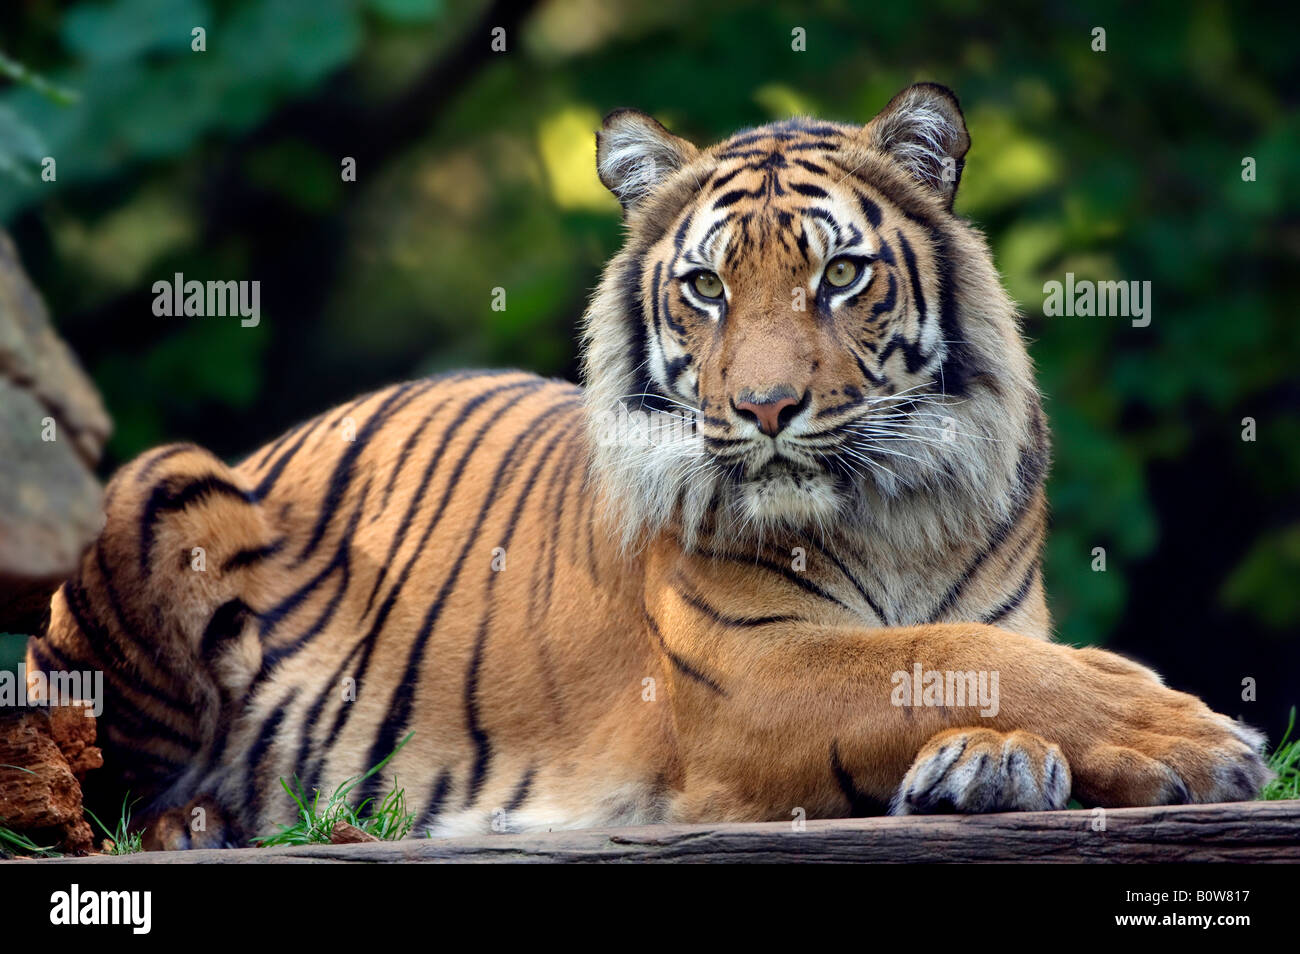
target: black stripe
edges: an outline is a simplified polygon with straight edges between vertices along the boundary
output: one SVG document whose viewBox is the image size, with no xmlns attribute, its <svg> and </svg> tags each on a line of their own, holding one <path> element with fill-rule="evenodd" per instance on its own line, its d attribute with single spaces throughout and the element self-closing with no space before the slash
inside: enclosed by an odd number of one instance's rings
<svg viewBox="0 0 1300 954">
<path fill-rule="evenodd" d="M 685 354 L 667 363 L 665 369 L 666 382 L 669 388 L 675 388 L 677 380 L 687 367 L 689 367 L 693 360 L 693 356 L 689 354 Z"/>
<path fill-rule="evenodd" d="M 105 670 L 106 684 L 117 688 L 119 692 L 128 692 L 138 699 L 148 700 L 179 720 L 185 718 L 185 707 L 162 687 L 150 682 L 108 628 L 91 616 L 89 596 L 79 582 L 69 581 L 64 586 L 65 601 L 73 620 L 96 655 L 104 653 L 105 665 L 98 667 Z M 181 740 L 187 748 L 197 748 L 197 739 L 171 732 L 172 736 Z M 166 735 L 171 731 L 158 722 L 160 735 Z M 138 703 L 130 708 L 141 709 Z M 108 678 L 123 675 L 127 678 Z M 158 721 L 149 717 L 151 724 Z"/>
<path fill-rule="evenodd" d="M 355 399 L 350 403 L 338 409 L 333 419 L 329 422 L 328 429 L 334 429 L 345 419 L 364 404 L 382 392 L 382 390 L 367 393 L 360 396 Z"/>
<path fill-rule="evenodd" d="M 928 315 L 926 300 L 921 284 L 917 263 L 912 247 L 900 229 L 895 231 L 899 241 L 912 292 L 914 305 L 918 322 L 918 332 L 923 329 Z"/>
<path fill-rule="evenodd" d="M 457 415 L 441 433 L 440 442 L 425 468 L 420 482 L 391 540 L 386 558 L 381 564 L 367 601 L 362 616 L 368 615 L 398 551 L 403 543 L 437 468 L 455 435 L 472 413 L 486 401 L 496 395 L 524 389 L 526 395 L 542 386 L 540 379 L 527 379 L 509 384 L 499 385 L 482 392 L 465 401 Z M 434 524 L 440 517 L 440 509 L 445 506 L 453 487 L 449 483 L 438 509 L 434 513 Z M 432 523 L 426 529 L 416 550 L 417 555 L 432 531 Z M 517 403 L 525 395 L 519 395 L 504 406 L 502 412 Z"/>
<path fill-rule="evenodd" d="M 321 541 L 347 490 L 351 485 L 357 460 L 374 436 L 392 415 L 433 386 L 432 382 L 423 382 L 417 387 L 412 381 L 395 388 L 379 407 L 367 420 L 353 441 L 349 441 L 333 471 L 324 497 L 318 507 L 318 519 L 308 540 L 297 556 L 297 563 L 301 564 L 313 553 Z"/>
<path fill-rule="evenodd" d="M 656 263 L 651 279 L 650 297 L 652 310 L 652 328 L 655 339 L 660 341 L 663 337 L 662 324 L 666 323 L 671 330 L 684 338 L 686 334 L 685 326 L 672 314 L 668 293 L 672 283 L 662 284 L 663 263 Z M 707 314 L 694 306 L 687 298 L 683 300 L 698 312 Z"/>
<path fill-rule="evenodd" d="M 516 787 L 505 807 L 507 813 L 517 811 L 523 804 L 529 795 L 536 773 L 536 766 L 530 766 Z"/>
<path fill-rule="evenodd" d="M 197 446 L 191 443 L 186 443 L 163 448 L 153 453 L 135 474 L 136 483 L 143 483 L 147 481 L 157 466 L 167 459 L 188 451 L 202 451 Z"/>
<path fill-rule="evenodd" d="M 836 217 L 827 210 L 819 207 L 814 206 L 802 210 L 802 215 L 827 224 L 833 233 L 833 242 L 837 245 L 842 244 L 842 233 L 840 224 Z"/>
<path fill-rule="evenodd" d="M 828 175 L 828 170 L 822 166 L 805 159 L 798 158 L 794 160 L 794 163 L 815 174 L 822 175 Z"/>
<path fill-rule="evenodd" d="M 955 283 L 955 266 L 950 241 L 944 231 L 936 228 L 932 233 L 935 263 L 940 285 L 940 327 L 945 355 L 940 371 L 941 375 L 940 385 L 943 392 L 955 396 L 965 396 L 968 392 L 970 381 L 982 373 L 962 332 Z"/>
<path fill-rule="evenodd" d="M 731 190 L 723 194 L 713 202 L 712 209 L 716 210 L 729 207 L 746 198 L 757 198 L 763 195 L 763 188 L 757 188 L 753 190 L 739 189 Z"/>
<path fill-rule="evenodd" d="M 677 253 L 681 253 L 687 235 L 694 220 L 695 215 L 695 211 L 689 211 L 683 218 L 675 233 L 673 242 L 674 248 Z"/>
<path fill-rule="evenodd" d="M 254 499 L 258 501 L 264 500 L 272 491 L 286 467 L 324 420 L 324 414 L 314 419 L 304 428 L 300 437 L 279 457 L 252 492 Z"/>
<path fill-rule="evenodd" d="M 303 764 L 311 750 L 310 726 L 314 724 L 332 689 L 360 652 L 354 679 L 358 694 L 367 675 L 377 640 L 417 560 L 424 552 L 426 542 L 447 511 L 448 500 L 457 486 L 470 457 L 474 455 L 484 435 L 505 416 L 506 412 L 543 385 L 542 380 L 530 380 L 511 385 L 498 386 L 470 400 L 453 426 L 444 436 L 444 442 L 436 456 L 440 456 L 455 431 L 472 410 L 490 395 L 509 390 L 520 389 L 522 393 L 516 394 L 494 411 L 470 439 L 448 480 L 446 488 L 438 505 L 434 508 L 418 543 L 384 600 L 369 631 L 340 664 L 330 682 L 325 685 L 305 721 L 301 744 L 299 765 Z M 323 746 L 329 748 L 350 719 L 354 706 L 340 706 Z M 396 745 L 395 739 L 379 757 L 386 757 Z M 317 777 L 322 763 L 318 762 L 313 772 L 313 778 Z"/>
<path fill-rule="evenodd" d="M 795 137 L 795 132 L 781 130 L 774 124 L 747 131 L 739 131 L 730 138 L 725 144 L 728 150 L 735 150 L 768 139 L 779 141 L 787 141 Z"/>
<path fill-rule="evenodd" d="M 537 597 L 536 604 L 544 608 L 549 608 L 553 592 L 556 566 L 565 507 L 572 473 L 581 456 L 581 447 L 574 447 L 564 456 L 565 462 L 563 472 L 557 466 L 544 506 L 552 516 L 551 532 L 544 537 L 542 543 L 542 552 L 537 562 L 539 571 L 542 561 L 547 561 L 542 586 L 533 588 Z M 529 615 L 531 621 L 534 602 L 530 596 Z M 538 631 L 539 640 L 545 640 L 545 631 Z M 551 490 L 554 490 L 554 502 L 551 501 Z"/>
<path fill-rule="evenodd" d="M 425 809 L 419 817 L 425 826 L 433 822 L 440 813 L 450 791 L 451 781 L 451 775 L 449 770 L 444 768 L 439 773 L 435 781 L 433 789 Z"/>
<path fill-rule="evenodd" d="M 314 623 L 292 640 L 264 651 L 259 672 L 248 692 L 250 699 L 254 688 L 269 675 L 276 665 L 308 645 L 326 626 L 332 618 L 349 586 L 351 571 L 351 545 L 371 487 L 371 480 L 367 479 L 344 532 L 340 536 L 334 556 L 315 578 L 261 618 L 261 634 L 264 638 L 276 624 L 301 603 L 312 590 L 336 571 L 341 573 L 335 593 Z"/>
<path fill-rule="evenodd" d="M 31 655 L 38 669 L 43 672 L 48 673 L 58 670 L 65 671 L 93 669 L 93 666 L 82 665 L 80 661 L 73 663 L 63 657 L 47 640 L 36 637 L 29 637 L 26 646 L 27 652 Z"/>
<path fill-rule="evenodd" d="M 862 357 L 855 350 L 849 349 L 865 380 L 875 387 L 879 387 L 883 382 L 883 378 L 877 375 L 867 367 Z M 889 348 L 880 356 L 879 360 L 883 367 L 883 362 L 889 355 Z"/>
<path fill-rule="evenodd" d="M 417 427 L 413 429 L 407 437 L 399 453 L 396 466 L 392 468 L 385 486 L 380 504 L 372 516 L 370 522 L 375 523 L 386 511 L 393 491 L 399 477 L 406 463 L 411 457 L 414 448 L 428 426 L 444 405 L 439 403 L 423 418 Z"/>
<path fill-rule="evenodd" d="M 847 611 L 852 612 L 851 608 L 841 600 L 811 580 L 793 570 L 782 563 L 759 556 L 741 556 L 725 552 L 697 548 L 696 552 L 700 555 L 712 559 L 724 559 L 728 561 L 759 567 L 782 576 L 788 581 L 824 600 L 834 603 Z"/>
<path fill-rule="evenodd" d="M 791 190 L 801 195 L 813 198 L 828 198 L 828 193 L 822 188 L 810 183 L 791 183 L 789 187 Z"/>
<path fill-rule="evenodd" d="M 597 563 L 597 544 L 595 532 L 595 512 L 596 504 L 600 494 L 595 485 L 595 479 L 591 472 L 591 460 L 589 456 L 584 465 L 584 485 L 587 489 L 587 501 L 585 525 L 586 545 L 586 556 L 588 571 L 593 583 L 599 586 L 599 577 Z"/>
<path fill-rule="evenodd" d="M 239 637 L 250 610 L 242 600 L 232 599 L 218 607 L 209 620 L 200 641 L 199 655 L 205 664 L 211 663 L 216 654 L 229 642 Z"/>
<path fill-rule="evenodd" d="M 703 598 L 687 590 L 678 587 L 676 592 L 687 603 L 710 618 L 714 622 L 731 627 L 754 627 L 785 622 L 802 622 L 802 618 L 792 615 L 775 615 L 759 617 L 735 616 L 724 613 L 706 602 Z"/>
<path fill-rule="evenodd" d="M 1039 572 L 1039 565 L 1036 560 L 1030 566 L 1022 582 L 1012 594 L 994 610 L 984 616 L 982 621 L 989 624 L 998 623 L 1012 613 L 1022 604 Z"/>
<path fill-rule="evenodd" d="M 289 428 L 277 439 L 263 448 L 257 461 L 247 465 L 253 470 L 261 470 L 272 456 L 279 451 L 284 444 L 293 437 L 300 434 L 303 429 L 311 425 L 319 423 L 323 415 L 317 415 L 316 417 L 303 421 Z"/>
<path fill-rule="evenodd" d="M 888 809 L 887 805 L 858 788 L 851 774 L 845 767 L 840 759 L 837 740 L 832 740 L 830 756 L 831 770 L 843 795 L 848 802 L 850 811 L 849 817 L 867 817 L 887 814 Z"/>
<path fill-rule="evenodd" d="M 879 619 L 883 625 L 890 625 L 888 617 L 880 605 L 871 595 L 866 588 L 841 560 L 838 556 L 820 546 L 816 545 L 819 554 L 829 559 L 844 576 L 850 582 Z"/>
<path fill-rule="evenodd" d="M 879 229 L 882 221 L 881 210 L 877 204 L 861 192 L 856 192 L 859 204 L 873 229 Z"/>
<path fill-rule="evenodd" d="M 482 617 L 464 683 L 464 704 L 467 727 L 475 752 L 464 807 L 469 808 L 476 799 L 486 776 L 492 753 L 490 740 L 479 716 L 478 693 L 479 679 L 487 641 L 491 616 L 491 596 L 497 576 L 493 574 L 488 578 L 486 601 L 488 605 Z M 442 605 L 450 591 L 486 516 L 488 506 L 493 502 L 507 468 L 511 462 L 510 454 L 499 465 L 487 497 L 450 576 L 428 614 L 410 658 L 403 680 L 394 696 L 393 707 L 400 708 L 404 719 L 409 717 L 413 688 L 423 657 L 424 644 L 441 613 Z M 500 546 L 507 548 L 516 528 L 518 518 L 539 474 L 554 450 L 561 445 L 562 432 L 551 441 L 534 466 L 521 490 L 507 524 L 506 532 Z M 533 430 L 540 431 L 540 422 L 550 416 L 549 412 L 533 421 Z M 526 453 L 528 448 L 517 446 Z M 569 421 L 570 428 L 576 421 Z"/>
<path fill-rule="evenodd" d="M 633 393 L 642 395 L 659 393 L 649 371 L 650 356 L 649 331 L 646 326 L 643 299 L 644 288 L 642 279 L 643 257 L 634 253 L 620 277 L 628 341 L 631 349 L 629 368 L 633 378 Z M 637 400 L 640 406 L 645 406 L 646 398 L 642 397 Z M 614 409 L 598 409 L 604 411 Z"/>
<path fill-rule="evenodd" d="M 840 148 L 838 143 L 823 139 L 813 141 L 793 143 L 786 147 L 786 151 L 790 152 L 799 151 L 820 151 L 827 152 L 834 151 Z"/>
<path fill-rule="evenodd" d="M 270 543 L 255 547 L 242 549 L 231 556 L 223 563 L 221 569 L 223 573 L 236 569 L 248 567 L 261 562 L 280 552 L 287 542 L 287 538 L 281 537 Z"/>
<path fill-rule="evenodd" d="M 256 503 L 253 495 L 230 482 L 214 475 L 207 475 L 178 486 L 175 478 L 165 479 L 153 488 L 142 514 L 141 525 L 139 563 L 141 572 L 147 576 L 151 574 L 150 557 L 156 531 L 155 526 L 158 519 L 167 513 L 183 510 L 212 496 L 220 496 L 248 504 Z"/>
<path fill-rule="evenodd" d="M 721 176 L 707 185 L 705 189 L 712 190 L 721 189 L 743 171 L 746 171 L 746 167 L 740 166 Z"/>
<path fill-rule="evenodd" d="M 294 687 L 265 720 L 253 744 L 249 749 L 246 761 L 244 818 L 246 829 L 255 830 L 258 826 L 263 790 L 270 787 L 270 780 L 263 778 L 264 763 L 282 724 L 288 707 L 294 702 L 299 690 Z"/>
<path fill-rule="evenodd" d="M 892 311 L 896 307 L 897 299 L 897 283 L 894 273 L 890 272 L 888 276 L 888 287 L 885 296 L 872 307 L 870 314 L 872 321 L 876 320 L 883 313 Z"/>
<path fill-rule="evenodd" d="M 151 669 L 156 672 L 158 668 L 154 663 L 158 657 L 156 645 L 150 645 L 148 627 L 132 625 L 128 620 L 109 565 L 103 550 L 103 535 L 95 541 L 94 549 L 96 564 L 100 574 L 102 587 L 117 626 L 102 627 L 102 635 L 107 645 L 111 647 L 142 687 L 152 687 L 152 691 L 144 690 L 174 713 L 183 712 L 189 707 L 173 693 L 158 685 L 158 681 L 147 678 L 141 666 L 129 656 L 129 649 L 134 647 L 140 659 L 151 661 Z M 176 678 L 176 673 L 164 672 L 165 676 Z"/>
<path fill-rule="evenodd" d="M 698 244 L 697 248 L 702 249 L 707 245 L 715 234 L 729 224 L 733 220 L 734 214 L 729 214 L 719 218 L 708 228 Z"/>
<path fill-rule="evenodd" d="M 725 696 L 727 694 L 717 682 L 686 661 L 680 656 L 668 647 L 660 629 L 648 610 L 643 610 L 644 618 L 650 630 L 661 650 L 678 672 L 706 687 L 717 694 Z"/>
<path fill-rule="evenodd" d="M 984 546 L 957 578 L 927 618 L 929 622 L 938 622 L 954 608 L 966 587 L 986 561 L 1006 542 L 1011 532 L 1023 518 L 1036 496 L 1046 465 L 1045 456 L 1039 448 L 1024 447 L 1017 465 L 1017 474 L 1014 498 L 1017 502 L 1015 508 L 1008 518 L 992 530 Z"/>
</svg>

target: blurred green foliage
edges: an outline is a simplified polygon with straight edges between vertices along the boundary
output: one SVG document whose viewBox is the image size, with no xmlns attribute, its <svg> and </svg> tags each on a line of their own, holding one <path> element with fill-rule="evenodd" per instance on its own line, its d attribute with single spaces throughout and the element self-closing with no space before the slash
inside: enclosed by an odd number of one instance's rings
<svg viewBox="0 0 1300 954">
<path fill-rule="evenodd" d="M 592 131 L 609 108 L 636 105 L 700 142 L 795 112 L 865 122 L 905 83 L 928 78 L 953 87 L 965 106 L 973 143 L 956 208 L 986 231 L 1008 288 L 1022 305 L 1054 433 L 1053 525 L 1046 572 L 1061 637 L 1074 642 L 1104 642 L 1134 598 L 1129 568 L 1154 562 L 1173 593 L 1189 561 L 1209 562 L 1207 600 L 1272 634 L 1296 634 L 1300 464 L 1296 258 L 1300 250 L 1300 132 L 1294 15 L 1214 0 L 1176 4 L 1004 4 L 819 1 L 746 5 L 712 0 L 556 0 L 536 5 L 502 53 L 489 53 L 483 3 L 428 0 L 37 0 L 3 12 L 1 50 L 79 101 L 18 79 L 0 94 L 0 219 L 13 225 L 62 328 L 89 365 L 116 419 L 115 461 L 162 440 L 194 436 L 233 456 L 251 449 L 300 416 L 383 379 L 457 365 L 519 365 L 550 374 L 574 373 L 574 323 L 620 233 L 616 206 L 594 177 Z M 431 103 L 423 132 L 343 183 L 338 173 L 349 120 L 390 103 L 432 64 L 470 49 L 455 94 Z M 149 310 L 149 284 L 183 269 L 188 276 L 261 279 L 268 293 L 260 327 L 156 319 Z M 1117 318 L 1044 318 L 1042 286 L 1065 276 L 1152 282 L 1154 318 L 1146 329 Z M 1203 553 L 1168 550 L 1171 526 L 1204 519 L 1230 495 L 1255 526 L 1228 519 L 1231 539 L 1206 538 Z M 213 177 L 247 198 L 231 229 Z M 40 157 L 57 157 L 57 182 L 40 181 Z M 1204 478 L 1197 508 L 1175 497 Z M 1092 572 L 1093 547 L 1107 549 L 1107 572 Z M 508 290 L 507 310 L 490 310 L 492 288 Z M 791 51 L 793 28 L 806 29 L 807 52 Z M 192 51 L 192 28 L 206 29 L 206 52 Z M 1257 441 L 1241 440 L 1244 417 L 1256 419 Z M 1242 181 L 1243 157 L 1255 158 L 1256 180 Z M 1106 29 L 1106 51 L 1093 50 L 1093 28 Z"/>
</svg>

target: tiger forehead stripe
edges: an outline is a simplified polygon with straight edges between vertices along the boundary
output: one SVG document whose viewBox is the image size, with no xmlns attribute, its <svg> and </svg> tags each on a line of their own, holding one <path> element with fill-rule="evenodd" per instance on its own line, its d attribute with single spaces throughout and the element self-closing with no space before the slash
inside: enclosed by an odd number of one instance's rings
<svg viewBox="0 0 1300 954">
<path fill-rule="evenodd" d="M 893 265 L 894 254 L 883 236 L 869 235 L 852 218 L 844 219 L 831 208 L 821 205 L 812 205 L 795 209 L 777 207 L 766 210 L 764 217 L 752 211 L 723 210 L 713 218 L 703 217 L 682 226 L 692 225 L 698 234 L 686 236 L 673 273 L 680 277 L 689 269 L 712 268 L 725 248 L 725 261 L 733 264 L 737 255 L 756 240 L 761 248 L 774 234 L 781 246 L 800 255 L 806 261 L 810 261 L 810 251 L 824 259 L 846 250 L 871 260 L 879 259 Z M 809 234 L 817 238 L 815 249 L 809 249 Z M 850 211 L 839 204 L 841 211 Z"/>
</svg>

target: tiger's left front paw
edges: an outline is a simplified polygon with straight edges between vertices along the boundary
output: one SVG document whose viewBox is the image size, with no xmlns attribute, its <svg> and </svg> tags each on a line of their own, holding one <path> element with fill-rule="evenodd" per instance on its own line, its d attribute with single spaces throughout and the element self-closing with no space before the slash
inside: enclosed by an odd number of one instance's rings
<svg viewBox="0 0 1300 954">
<path fill-rule="evenodd" d="M 962 728 L 942 731 L 929 740 L 917 756 L 891 801 L 891 814 L 981 813 L 1062 809 L 1068 804 L 1071 788 L 1070 769 L 1058 746 L 1023 730 L 1004 733 L 990 729 Z"/>
</svg>

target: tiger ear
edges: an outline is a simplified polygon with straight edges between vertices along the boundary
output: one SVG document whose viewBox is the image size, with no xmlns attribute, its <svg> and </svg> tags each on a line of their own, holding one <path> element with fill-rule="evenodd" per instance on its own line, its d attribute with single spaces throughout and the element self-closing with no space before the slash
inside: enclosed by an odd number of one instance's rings
<svg viewBox="0 0 1300 954">
<path fill-rule="evenodd" d="M 970 145 L 970 138 L 957 97 L 947 87 L 932 83 L 921 83 L 904 88 L 863 130 L 870 145 L 887 154 L 902 166 L 912 177 L 938 194 L 951 209 L 964 165 L 964 157 Z"/>
<path fill-rule="evenodd" d="M 673 172 L 695 159 L 700 154 L 695 146 L 686 140 L 674 135 L 652 117 L 633 109 L 619 109 L 607 115 L 597 136 L 597 170 L 602 183 L 619 199 L 626 215 Z"/>
</svg>

